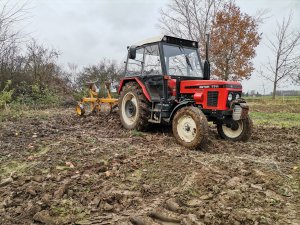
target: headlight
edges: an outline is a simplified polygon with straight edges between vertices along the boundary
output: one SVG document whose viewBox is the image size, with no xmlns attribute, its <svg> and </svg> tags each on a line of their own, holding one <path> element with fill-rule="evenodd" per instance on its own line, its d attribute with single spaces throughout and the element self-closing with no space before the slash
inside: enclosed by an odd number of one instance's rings
<svg viewBox="0 0 300 225">
<path fill-rule="evenodd" d="M 233 97 L 232 93 L 229 93 L 228 96 L 228 101 L 231 101 Z"/>
<path fill-rule="evenodd" d="M 240 95 L 238 94 L 236 94 L 236 99 L 239 99 L 240 97 Z"/>
</svg>

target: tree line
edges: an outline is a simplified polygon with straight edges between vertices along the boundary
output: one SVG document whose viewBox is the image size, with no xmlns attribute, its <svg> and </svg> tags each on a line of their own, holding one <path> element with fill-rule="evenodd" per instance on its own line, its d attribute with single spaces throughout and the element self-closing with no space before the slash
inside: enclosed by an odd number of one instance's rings
<svg viewBox="0 0 300 225">
<path fill-rule="evenodd" d="M 79 68 L 75 64 L 59 65 L 59 58 L 62 53 L 57 50 L 46 46 L 35 39 L 25 38 L 21 31 L 16 30 L 15 25 L 26 18 L 27 9 L 26 5 L 14 6 L 0 0 L 0 106 L 9 101 L 16 100 L 21 103 L 29 104 L 33 102 L 57 103 L 59 99 L 66 99 L 66 95 L 71 99 L 82 94 L 84 84 L 88 81 L 97 80 L 101 83 L 105 81 L 118 81 L 123 74 L 122 71 L 123 67 L 116 61 L 109 59 L 102 59 L 98 64 Z M 212 68 L 212 79 L 237 80 L 249 79 L 255 69 L 252 62 L 256 55 L 256 47 L 261 43 L 262 35 L 259 31 L 260 26 L 266 19 L 266 11 L 260 11 L 255 15 L 251 16 L 241 11 L 234 1 L 230 0 L 223 1 L 215 0 L 170 0 L 168 5 L 160 11 L 159 28 L 163 33 L 179 37 L 198 41 L 200 46 L 199 50 L 202 57 L 204 57 L 205 49 L 205 35 L 210 33 L 210 57 Z M 293 82 L 300 85 L 300 31 L 291 29 L 292 17 L 292 12 L 288 17 L 277 23 L 274 37 L 267 37 L 268 47 L 273 51 L 267 63 L 263 63 L 261 67 L 256 69 L 261 76 L 273 83 L 274 98 L 278 86 L 284 82 Z"/>
<path fill-rule="evenodd" d="M 30 104 L 44 104 L 46 105 L 59 103 L 62 99 L 73 99 L 79 94 L 80 96 L 84 83 L 91 80 L 99 80 L 100 83 L 106 80 L 114 81 L 119 80 L 120 68 L 116 61 L 103 59 L 98 64 L 84 67 L 79 70 L 76 65 L 70 64 L 67 67 L 59 63 L 60 52 L 54 48 L 50 48 L 32 38 L 25 38 L 21 32 L 15 29 L 15 25 L 24 19 L 27 11 L 25 4 L 18 7 L 16 5 L 11 7 L 7 2 L 0 1 L 0 108 L 10 101 L 15 101 L 19 103 Z"/>
<path fill-rule="evenodd" d="M 260 68 L 254 68 L 252 60 L 256 57 L 256 47 L 261 43 L 263 33 L 259 33 L 259 26 L 268 19 L 268 10 L 259 10 L 255 15 L 251 16 L 241 11 L 240 7 L 237 6 L 234 0 L 227 0 L 223 1 L 215 0 L 171 0 L 165 9 L 161 9 L 161 17 L 159 22 L 159 26 L 163 32 L 180 37 L 199 41 L 200 45 L 200 54 L 203 56 L 205 45 L 205 34 L 210 34 L 211 38 L 210 50 L 210 57 L 212 68 L 212 74 L 214 79 L 230 80 L 238 80 L 249 79 L 253 72 L 257 72 L 262 78 L 266 79 L 273 84 L 273 98 L 275 98 L 276 90 L 281 84 L 292 83 L 300 85 L 300 31 L 292 29 L 291 25 L 293 18 L 292 12 L 285 18 L 281 22 L 277 20 L 277 25 L 274 29 L 274 35 L 264 37 L 267 41 L 267 47 L 271 50 L 271 54 L 268 58 L 268 62 L 262 62 Z"/>
</svg>

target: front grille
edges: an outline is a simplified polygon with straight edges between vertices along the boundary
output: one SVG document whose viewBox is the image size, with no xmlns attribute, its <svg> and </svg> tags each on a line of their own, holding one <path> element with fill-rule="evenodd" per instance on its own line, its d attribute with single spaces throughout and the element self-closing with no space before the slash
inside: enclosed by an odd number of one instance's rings
<svg viewBox="0 0 300 225">
<path fill-rule="evenodd" d="M 219 92 L 217 91 L 208 91 L 207 100 L 207 106 L 217 106 L 218 104 L 218 98 Z"/>
</svg>

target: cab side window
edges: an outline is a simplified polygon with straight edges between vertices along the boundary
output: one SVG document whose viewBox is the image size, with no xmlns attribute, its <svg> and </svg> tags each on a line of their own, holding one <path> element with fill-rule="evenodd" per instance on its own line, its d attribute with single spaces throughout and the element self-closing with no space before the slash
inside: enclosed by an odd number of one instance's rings
<svg viewBox="0 0 300 225">
<path fill-rule="evenodd" d="M 155 45 L 146 46 L 145 48 L 144 67 L 143 75 L 160 75 L 162 74 L 161 61 L 160 62 L 159 48 L 157 44 L 153 44 Z"/>
<path fill-rule="evenodd" d="M 140 76 L 142 74 L 143 62 L 142 64 L 143 60 L 144 48 L 142 47 L 143 48 L 138 48 L 136 51 L 136 58 L 134 59 L 130 59 L 128 60 L 127 69 L 127 75 L 130 76 Z"/>
</svg>

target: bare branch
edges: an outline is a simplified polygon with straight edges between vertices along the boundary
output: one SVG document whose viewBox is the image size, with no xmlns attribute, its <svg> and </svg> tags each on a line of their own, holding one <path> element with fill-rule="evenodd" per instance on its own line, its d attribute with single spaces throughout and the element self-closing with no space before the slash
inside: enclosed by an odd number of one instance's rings
<svg viewBox="0 0 300 225">
<path fill-rule="evenodd" d="M 300 53 L 299 49 L 300 43 L 300 31 L 291 31 L 290 27 L 292 22 L 293 16 L 293 12 L 291 11 L 286 19 L 285 17 L 281 22 L 277 22 L 277 28 L 273 39 L 267 38 L 268 42 L 268 46 L 272 51 L 274 55 L 275 60 L 272 62 L 270 61 L 264 66 L 265 72 L 261 72 L 260 75 L 269 80 L 273 82 L 273 98 L 275 98 L 277 88 L 283 81 L 287 81 L 291 80 L 298 84 L 297 79 L 300 78 L 299 74 L 300 68 Z M 268 75 L 265 74 L 268 73 Z"/>
</svg>

